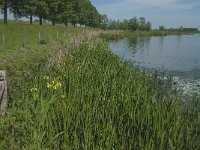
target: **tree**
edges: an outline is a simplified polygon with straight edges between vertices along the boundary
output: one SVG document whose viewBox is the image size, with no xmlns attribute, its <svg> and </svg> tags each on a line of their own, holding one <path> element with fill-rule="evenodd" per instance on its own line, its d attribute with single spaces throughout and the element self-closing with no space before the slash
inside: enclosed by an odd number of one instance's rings
<svg viewBox="0 0 200 150">
<path fill-rule="evenodd" d="M 79 5 L 80 11 L 78 13 L 78 17 L 79 19 L 78 20 L 79 24 L 83 25 L 87 25 L 89 21 L 88 18 L 89 20 L 88 16 L 90 12 L 91 6 L 91 4 L 89 0 L 79 0 Z"/>
<path fill-rule="evenodd" d="M 101 21 L 101 16 L 98 12 L 96 8 L 89 2 L 88 5 L 87 12 L 88 10 L 87 17 L 87 24 L 85 24 L 91 27 L 98 27 L 100 25 Z"/>
<path fill-rule="evenodd" d="M 8 17 L 8 6 L 9 6 L 11 1 L 9 0 L 0 0 L 0 10 L 4 15 L 4 23 L 7 23 Z"/>
<path fill-rule="evenodd" d="M 120 25 L 118 21 L 114 20 L 110 20 L 108 28 L 110 29 L 114 29 L 115 30 L 120 29 Z"/>
<path fill-rule="evenodd" d="M 24 0 L 13 0 L 12 3 L 11 11 L 17 19 L 18 18 L 25 17 L 30 19 L 30 24 L 34 23 L 33 22 L 33 15 L 35 14 L 36 8 L 34 1 L 35 2 L 34 0 L 28 0 L 30 1 Z"/>
<path fill-rule="evenodd" d="M 102 14 L 104 15 L 101 15 L 101 28 L 105 30 L 108 28 L 109 19 L 108 18 L 106 14 Z"/>
<path fill-rule="evenodd" d="M 129 29 L 133 31 L 137 30 L 138 28 L 138 19 L 135 17 L 129 20 Z"/>
<path fill-rule="evenodd" d="M 165 30 L 165 27 L 164 26 L 160 26 L 159 29 L 161 31 Z"/>
<path fill-rule="evenodd" d="M 141 31 L 145 31 L 145 29 L 146 19 L 144 17 L 140 17 L 139 22 L 139 28 Z"/>
<path fill-rule="evenodd" d="M 150 22 L 148 20 L 145 26 L 145 30 L 147 31 L 150 31 L 152 26 Z"/>
<path fill-rule="evenodd" d="M 120 25 L 120 29 L 125 30 L 129 30 L 129 20 L 125 19 L 124 19 Z"/>
<path fill-rule="evenodd" d="M 36 16 L 39 17 L 39 20 L 41 26 L 43 22 L 43 19 L 46 19 L 48 15 L 48 2 L 50 1 L 46 0 L 31 0 L 33 1 L 36 8 L 35 13 Z"/>
<path fill-rule="evenodd" d="M 61 0 L 61 5 L 60 9 L 61 13 L 61 22 L 65 24 L 67 27 L 68 23 L 70 23 L 72 21 L 73 11 L 72 2 L 74 1 L 70 0 Z"/>
<path fill-rule="evenodd" d="M 43 18 L 51 21 L 54 26 L 56 22 L 61 22 L 67 25 L 70 23 L 74 25 L 78 24 L 93 27 L 99 27 L 102 25 L 107 26 L 108 20 L 107 16 L 101 16 L 97 10 L 92 4 L 89 0 L 0 0 L 1 11 L 7 10 L 7 1 L 12 1 L 12 6 L 10 10 L 14 15 L 17 18 L 25 17 L 30 19 L 30 24 L 32 24 L 33 20 L 33 16 L 38 17 L 39 19 L 40 24 L 41 26 L 43 22 Z M 5 16 L 7 16 L 7 13 L 5 13 Z"/>
<path fill-rule="evenodd" d="M 61 17 L 62 13 L 62 9 L 60 9 L 62 4 L 62 1 L 60 0 L 49 0 L 47 4 L 48 10 L 48 16 L 47 18 L 51 20 L 53 25 L 55 26 L 56 21 L 58 21 Z"/>
</svg>

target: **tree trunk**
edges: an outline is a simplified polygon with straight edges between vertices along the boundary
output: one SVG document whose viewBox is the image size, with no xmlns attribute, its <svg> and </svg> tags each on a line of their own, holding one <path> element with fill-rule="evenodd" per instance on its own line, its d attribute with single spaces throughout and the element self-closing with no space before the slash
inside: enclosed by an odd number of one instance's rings
<svg viewBox="0 0 200 150">
<path fill-rule="evenodd" d="M 39 17 L 40 26 L 41 24 L 42 26 L 43 21 L 42 23 L 42 17 Z"/>
<path fill-rule="evenodd" d="M 4 9 L 4 23 L 7 23 L 8 16 L 7 11 L 7 6 L 8 8 L 7 4 L 7 0 L 5 0 Z"/>
<path fill-rule="evenodd" d="M 55 26 L 55 19 L 52 19 L 52 25 Z"/>
<path fill-rule="evenodd" d="M 30 15 L 30 24 L 33 24 L 33 17 L 31 12 Z"/>
<path fill-rule="evenodd" d="M 64 21 L 65 26 L 68 26 L 68 21 L 64 20 L 63 23 Z"/>
</svg>

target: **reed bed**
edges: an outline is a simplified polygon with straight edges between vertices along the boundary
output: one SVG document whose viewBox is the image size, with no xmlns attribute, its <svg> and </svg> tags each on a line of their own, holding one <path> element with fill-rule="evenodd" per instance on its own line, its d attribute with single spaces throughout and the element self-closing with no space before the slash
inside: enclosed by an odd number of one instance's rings
<svg viewBox="0 0 200 150">
<path fill-rule="evenodd" d="M 121 62 L 120 59 L 113 55 L 106 45 L 108 44 L 98 39 L 85 44 L 81 44 L 76 48 L 65 54 L 61 64 L 49 65 L 48 61 L 41 61 L 39 65 L 27 66 L 27 69 L 24 68 L 24 75 L 18 81 L 20 91 L 16 95 L 16 101 L 12 103 L 12 107 L 6 117 L 0 119 L 0 147 L 4 149 L 121 149 L 144 149 L 148 150 L 161 149 L 181 149 L 199 149 L 199 120 L 199 101 L 192 101 L 184 104 L 174 93 L 162 94 L 159 90 L 160 78 L 158 74 L 150 74 L 141 69 L 134 67 L 128 63 Z"/>
</svg>

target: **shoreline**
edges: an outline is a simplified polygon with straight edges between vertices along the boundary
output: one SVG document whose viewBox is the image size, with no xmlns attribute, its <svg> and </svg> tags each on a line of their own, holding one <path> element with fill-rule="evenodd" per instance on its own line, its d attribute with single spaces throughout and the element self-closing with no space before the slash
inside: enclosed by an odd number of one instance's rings
<svg viewBox="0 0 200 150">
<path fill-rule="evenodd" d="M 105 40 L 100 38 L 94 39 L 94 34 L 90 34 L 91 41 L 87 43 L 81 44 L 80 40 L 75 40 L 70 44 L 78 46 L 67 49 L 66 45 L 55 45 L 54 53 L 45 59 L 36 64 L 24 66 L 20 73 L 20 78 L 13 80 L 13 90 L 15 90 L 11 97 L 14 98 L 10 105 L 8 114 L 4 117 L 0 119 L 0 147 L 6 149 L 11 146 L 15 146 L 15 148 L 24 148 L 47 149 L 53 147 L 69 149 L 74 147 L 81 148 L 106 149 L 119 148 L 123 148 L 127 149 L 131 148 L 138 149 L 148 148 L 150 145 L 156 149 L 165 148 L 167 149 L 172 148 L 176 149 L 188 147 L 194 149 L 198 147 L 198 137 L 194 137 L 195 133 L 200 131 L 197 128 L 199 124 L 197 114 L 198 109 L 196 105 L 190 104 L 190 108 L 184 105 L 180 107 L 180 101 L 175 94 L 164 94 L 165 89 L 161 92 L 158 91 L 159 80 L 157 74 L 148 74 L 144 70 L 130 66 L 130 64 L 122 62 L 118 57 L 113 55 Z M 191 115 L 185 116 L 190 111 Z M 190 119 L 190 124 L 186 121 Z M 83 34 L 83 40 L 86 39 Z"/>
</svg>

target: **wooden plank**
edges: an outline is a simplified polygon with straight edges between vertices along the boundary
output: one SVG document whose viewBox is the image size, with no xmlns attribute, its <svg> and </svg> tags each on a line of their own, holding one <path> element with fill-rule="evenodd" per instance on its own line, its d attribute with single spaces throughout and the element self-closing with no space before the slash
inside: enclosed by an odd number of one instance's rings
<svg viewBox="0 0 200 150">
<path fill-rule="evenodd" d="M 0 115 L 4 115 L 6 113 L 8 104 L 7 93 L 7 89 L 6 76 L 6 72 L 2 70 L 0 70 Z"/>
</svg>

